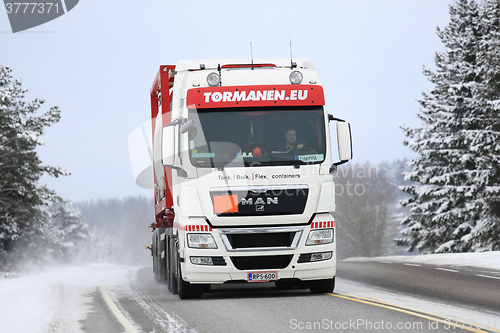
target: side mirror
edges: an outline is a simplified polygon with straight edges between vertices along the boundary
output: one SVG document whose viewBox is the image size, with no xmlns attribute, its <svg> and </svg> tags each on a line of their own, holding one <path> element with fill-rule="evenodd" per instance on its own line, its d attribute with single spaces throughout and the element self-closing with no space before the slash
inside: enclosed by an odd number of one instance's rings
<svg viewBox="0 0 500 333">
<path fill-rule="evenodd" d="M 194 124 L 194 122 L 193 120 L 189 120 L 181 126 L 180 131 L 181 134 L 184 134 L 193 128 Z"/>
<path fill-rule="evenodd" d="M 344 163 L 352 159 L 352 141 L 350 124 L 346 122 L 337 122 L 337 136 L 339 156 L 341 163 Z"/>
<path fill-rule="evenodd" d="M 162 161 L 163 165 L 170 166 L 175 163 L 175 126 L 167 126 L 162 129 L 161 151 Z"/>
</svg>

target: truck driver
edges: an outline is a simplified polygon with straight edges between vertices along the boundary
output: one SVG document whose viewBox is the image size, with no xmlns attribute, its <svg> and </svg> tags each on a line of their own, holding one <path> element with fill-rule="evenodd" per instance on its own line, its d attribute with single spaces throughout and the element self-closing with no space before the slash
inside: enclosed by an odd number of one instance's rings
<svg viewBox="0 0 500 333">
<path fill-rule="evenodd" d="M 285 133 L 286 145 L 284 149 L 281 151 L 289 152 L 294 149 L 301 149 L 305 147 L 305 143 L 301 141 L 297 141 L 296 129 L 292 128 L 288 128 Z"/>
</svg>

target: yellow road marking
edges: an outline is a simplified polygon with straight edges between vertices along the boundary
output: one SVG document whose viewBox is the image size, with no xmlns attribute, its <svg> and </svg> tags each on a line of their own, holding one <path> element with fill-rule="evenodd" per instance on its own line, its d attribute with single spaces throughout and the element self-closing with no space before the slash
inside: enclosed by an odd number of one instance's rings
<svg viewBox="0 0 500 333">
<path fill-rule="evenodd" d="M 473 332 L 482 333 L 500 332 L 500 330 L 482 325 L 468 322 L 463 322 L 450 318 L 407 308 L 389 303 L 353 295 L 334 293 L 328 293 L 328 295 L 354 301 L 379 307 L 407 314 L 425 319 L 432 320 L 447 325 Z"/>
<path fill-rule="evenodd" d="M 100 291 L 105 301 L 112 312 L 128 333 L 139 333 L 139 331 L 135 329 L 135 328 L 126 318 L 117 307 L 109 295 L 106 289 L 102 286 L 100 286 Z"/>
</svg>

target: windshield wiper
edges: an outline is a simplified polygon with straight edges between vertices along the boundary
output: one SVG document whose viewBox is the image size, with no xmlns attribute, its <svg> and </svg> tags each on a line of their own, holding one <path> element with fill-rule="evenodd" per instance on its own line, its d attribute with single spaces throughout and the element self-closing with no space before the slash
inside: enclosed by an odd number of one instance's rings
<svg viewBox="0 0 500 333">
<path fill-rule="evenodd" d="M 308 164 L 300 160 L 273 160 L 271 161 L 254 161 L 252 162 L 248 161 L 244 161 L 245 167 L 254 167 L 265 166 L 284 165 L 294 165 L 295 168 L 299 168 L 301 166 L 299 165 Z"/>
</svg>

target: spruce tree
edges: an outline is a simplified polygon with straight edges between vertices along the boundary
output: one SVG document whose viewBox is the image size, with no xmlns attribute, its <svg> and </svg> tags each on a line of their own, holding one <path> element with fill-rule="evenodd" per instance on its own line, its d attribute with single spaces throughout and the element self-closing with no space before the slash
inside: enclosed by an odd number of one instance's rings
<svg viewBox="0 0 500 333">
<path fill-rule="evenodd" d="M 492 200 L 488 196 L 499 192 L 498 160 L 498 113 L 497 100 L 498 88 L 493 86 L 492 78 L 499 75 L 498 62 L 491 61 L 492 55 L 485 47 L 493 42 L 491 32 L 485 27 L 486 7 L 480 7 L 475 0 L 460 0 L 450 7 L 450 24 L 442 30 L 438 29 L 438 34 L 447 51 L 436 54 L 436 70 L 424 69 L 424 73 L 435 86 L 419 101 L 422 107 L 418 115 L 424 124 L 421 128 L 402 128 L 411 140 L 404 143 L 419 154 L 410 163 L 414 170 L 407 174 L 407 179 L 418 183 L 402 189 L 412 196 L 401 203 L 410 208 L 410 213 L 403 222 L 407 227 L 402 234 L 410 237 L 397 240 L 400 245 L 408 245 L 410 250 L 417 249 L 424 252 L 458 252 L 497 249 L 499 242 L 491 237 L 492 227 L 498 234 L 498 225 L 493 215 L 496 199 Z"/>
<path fill-rule="evenodd" d="M 61 168 L 43 165 L 36 151 L 37 146 L 43 144 L 39 138 L 45 129 L 60 120 L 60 112 L 57 106 L 51 108 L 40 116 L 36 114 L 45 101 L 38 99 L 26 103 L 23 99 L 27 90 L 21 89 L 21 79 L 13 80 L 11 74 L 12 70 L 8 67 L 0 65 L 0 267 L 8 266 L 8 256 L 13 260 L 18 260 L 24 255 L 35 257 L 40 253 L 36 250 L 51 242 L 50 228 L 50 219 L 44 206 L 61 199 L 45 186 L 39 184 L 40 177 L 45 174 L 57 177 L 67 173 Z"/>
<path fill-rule="evenodd" d="M 496 0 L 485 0 L 482 14 L 482 25 L 483 29 L 480 41 L 480 50 L 478 58 L 478 73 L 483 77 L 483 85 L 479 91 L 482 114 L 476 125 L 479 129 L 471 142 L 481 154 L 480 168 L 485 170 L 481 197 L 484 203 L 484 207 L 470 237 L 475 250 L 500 250 L 500 2 Z"/>
<path fill-rule="evenodd" d="M 414 140 L 404 143 L 420 155 L 409 162 L 414 170 L 407 175 L 407 179 L 420 183 L 404 187 L 403 190 L 412 196 L 402 204 L 410 208 L 410 214 L 403 223 L 409 227 L 402 233 L 411 237 L 399 240 L 400 243 L 409 245 L 409 250 L 417 249 L 421 251 L 459 251 L 463 249 L 462 237 L 470 232 L 476 218 L 470 205 L 470 198 L 475 197 L 478 190 L 476 182 L 474 154 L 470 151 L 464 135 L 464 129 L 469 116 L 477 106 L 475 100 L 477 77 L 475 72 L 477 49 L 477 40 L 475 36 L 479 33 L 479 10 L 475 1 L 461 0 L 455 5 L 450 7 L 451 22 L 444 30 L 438 29 L 438 35 L 446 47 L 446 52 L 437 53 L 435 58 L 437 70 L 424 69 L 424 73 L 435 86 L 419 101 L 422 107 L 418 115 L 423 123 L 423 127 L 412 129 L 404 126 L 405 135 Z"/>
<path fill-rule="evenodd" d="M 81 244 L 86 241 L 90 241 L 90 232 L 82 214 L 78 209 L 72 206 L 67 202 L 58 201 L 50 206 L 49 211 L 53 229 L 54 230 L 52 234 L 56 236 L 56 240 L 55 244 L 60 258 L 55 257 L 67 263 L 77 260 L 81 257 Z"/>
</svg>

